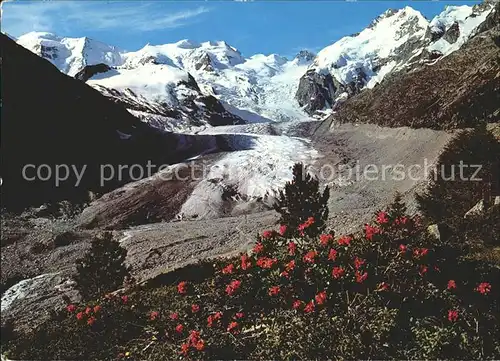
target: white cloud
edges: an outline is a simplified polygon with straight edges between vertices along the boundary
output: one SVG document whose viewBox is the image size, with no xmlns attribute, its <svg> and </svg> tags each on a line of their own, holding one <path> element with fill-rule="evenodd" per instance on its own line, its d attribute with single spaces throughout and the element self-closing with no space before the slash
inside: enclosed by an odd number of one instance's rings
<svg viewBox="0 0 500 361">
<path fill-rule="evenodd" d="M 2 4 L 2 30 L 17 36 L 30 31 L 53 31 L 56 25 L 60 28 L 67 29 L 77 27 L 84 29 L 135 31 L 150 31 L 180 27 L 192 22 L 195 18 L 210 11 L 207 7 L 200 6 L 196 8 L 170 12 L 165 11 L 167 3 L 163 3 L 163 8 L 158 8 L 159 3 L 124 2 L 120 3 L 116 2 L 52 1 L 21 2 L 10 1 Z"/>
</svg>

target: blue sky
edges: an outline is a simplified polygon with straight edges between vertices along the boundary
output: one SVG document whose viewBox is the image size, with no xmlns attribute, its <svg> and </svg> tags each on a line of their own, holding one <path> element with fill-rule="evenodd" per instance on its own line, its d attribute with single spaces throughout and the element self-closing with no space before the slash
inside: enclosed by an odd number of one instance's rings
<svg viewBox="0 0 500 361">
<path fill-rule="evenodd" d="M 363 1 L 351 2 L 337 1 L 245 1 L 129 1 L 113 2 L 101 0 L 87 1 L 16 1 L 2 2 L 2 31 L 17 37 L 29 31 L 48 31 L 64 37 L 78 37 L 87 36 L 127 50 L 136 50 L 148 43 L 155 45 L 189 39 L 199 42 L 210 40 L 224 40 L 247 56 L 257 53 L 275 53 L 291 57 L 301 49 L 317 51 L 344 36 L 360 31 L 377 16 L 389 8 L 401 8 L 408 5 L 422 12 L 429 19 L 443 10 L 446 5 L 471 5 L 478 2 L 468 1 Z"/>
</svg>

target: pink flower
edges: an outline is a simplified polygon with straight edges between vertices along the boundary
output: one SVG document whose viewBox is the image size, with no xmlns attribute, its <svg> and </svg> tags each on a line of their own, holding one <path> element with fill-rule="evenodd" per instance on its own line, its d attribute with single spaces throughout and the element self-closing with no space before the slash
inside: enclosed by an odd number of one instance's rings
<svg viewBox="0 0 500 361">
<path fill-rule="evenodd" d="M 321 234 L 320 237 L 320 244 L 323 246 L 327 246 L 330 241 L 333 240 L 333 236 L 330 234 Z"/>
<path fill-rule="evenodd" d="M 238 333 L 237 327 L 238 329 L 238 323 L 234 321 L 232 322 L 230 322 L 227 328 L 227 331 L 234 334 Z"/>
<path fill-rule="evenodd" d="M 399 249 L 400 252 L 402 253 L 406 253 L 407 249 L 407 246 L 402 244 L 400 244 Z"/>
<path fill-rule="evenodd" d="M 230 284 L 226 286 L 226 293 L 230 296 L 231 296 L 238 290 L 241 285 L 241 281 L 237 280 L 233 280 Z"/>
<path fill-rule="evenodd" d="M 238 319 L 240 319 L 244 317 L 244 313 L 240 312 L 239 312 L 235 314 L 235 317 Z"/>
<path fill-rule="evenodd" d="M 90 327 L 91 326 L 95 323 L 96 319 L 96 318 L 92 316 L 93 317 L 89 317 L 88 321 L 87 319 L 87 323 Z"/>
<path fill-rule="evenodd" d="M 232 274 L 234 270 L 234 265 L 232 264 L 230 264 L 228 265 L 222 269 L 222 273 L 225 274 Z"/>
<path fill-rule="evenodd" d="M 426 272 L 427 274 L 428 269 L 429 268 L 425 265 L 421 265 L 420 268 L 419 273 L 422 277 Z"/>
<path fill-rule="evenodd" d="M 305 263 L 315 263 L 315 257 L 317 256 L 317 252 L 315 251 L 309 251 L 309 252 L 305 254 L 303 258 Z"/>
<path fill-rule="evenodd" d="M 84 316 L 84 313 L 83 312 L 79 312 L 76 314 L 76 317 L 78 320 L 82 320 Z"/>
<path fill-rule="evenodd" d="M 354 265 L 356 270 L 358 270 L 361 266 L 365 264 L 365 260 L 361 259 L 357 257 L 356 257 L 354 261 Z"/>
<path fill-rule="evenodd" d="M 285 278 L 289 278 L 290 276 L 288 271 L 282 271 L 280 274 L 280 276 Z"/>
<path fill-rule="evenodd" d="M 196 304 L 193 304 L 191 307 L 191 309 L 193 313 L 197 313 L 200 309 L 200 306 Z"/>
<path fill-rule="evenodd" d="M 90 314 L 92 312 L 92 308 L 88 307 L 87 306 L 85 312 L 87 315 Z"/>
<path fill-rule="evenodd" d="M 298 300 L 295 300 L 292 305 L 292 308 L 296 310 L 300 308 L 302 305 L 302 301 Z"/>
<path fill-rule="evenodd" d="M 251 262 L 249 261 L 249 257 L 245 254 L 244 253 L 241 257 L 241 268 L 242 270 L 246 270 L 250 268 L 251 266 Z"/>
<path fill-rule="evenodd" d="M 199 351 L 203 351 L 205 347 L 205 341 L 203 340 L 198 340 L 194 345 L 195 348 Z"/>
<path fill-rule="evenodd" d="M 394 222 L 394 224 L 399 225 L 405 225 L 408 221 L 408 217 L 404 216 L 402 217 L 398 217 Z"/>
<path fill-rule="evenodd" d="M 295 267 L 295 260 L 291 260 L 291 261 L 287 263 L 286 268 L 287 271 L 292 271 Z"/>
<path fill-rule="evenodd" d="M 207 326 L 211 328 L 213 325 L 213 323 L 221 319 L 222 318 L 222 314 L 219 310 L 219 312 L 217 312 L 213 315 L 209 315 L 207 319 Z"/>
<path fill-rule="evenodd" d="M 128 301 L 128 297 L 127 295 L 123 295 L 124 296 L 121 296 L 122 301 L 125 305 Z"/>
<path fill-rule="evenodd" d="M 457 321 L 458 317 L 458 311 L 456 310 L 449 310 L 448 313 L 448 319 L 450 322 L 454 322 Z"/>
<path fill-rule="evenodd" d="M 295 243 L 294 242 L 290 242 L 288 245 L 288 249 L 289 255 L 293 256 L 294 254 L 295 256 L 296 249 L 297 247 Z"/>
<path fill-rule="evenodd" d="M 178 313 L 174 312 L 172 313 L 171 313 L 169 317 L 170 317 L 171 320 L 178 320 L 179 316 Z"/>
<path fill-rule="evenodd" d="M 456 287 L 456 282 L 453 280 L 449 280 L 447 285 L 447 289 L 449 290 L 454 289 L 456 289 L 457 285 Z"/>
<path fill-rule="evenodd" d="M 78 308 L 75 305 L 71 304 L 66 307 L 67 311 L 71 313 L 75 311 Z"/>
<path fill-rule="evenodd" d="M 330 249 L 328 257 L 328 260 L 335 261 L 338 253 L 335 249 Z"/>
<path fill-rule="evenodd" d="M 195 330 L 191 330 L 189 335 L 188 340 L 193 344 L 200 340 L 200 332 Z"/>
<path fill-rule="evenodd" d="M 343 236 L 338 239 L 338 244 L 342 246 L 342 245 L 349 246 L 352 240 L 352 237 L 350 236 Z"/>
<path fill-rule="evenodd" d="M 491 284 L 486 282 L 481 282 L 476 289 L 476 291 L 482 294 L 486 294 L 490 292 L 491 290 Z"/>
<path fill-rule="evenodd" d="M 310 313 L 314 311 L 315 307 L 314 303 L 315 302 L 311 301 L 304 307 L 304 312 L 306 313 Z"/>
<path fill-rule="evenodd" d="M 274 286 L 268 289 L 270 290 L 268 292 L 270 296 L 274 296 L 278 295 L 280 291 L 280 287 L 278 286 Z"/>
<path fill-rule="evenodd" d="M 279 234 L 282 236 L 284 236 L 285 232 L 286 234 L 287 226 L 285 225 L 281 225 L 279 230 Z"/>
<path fill-rule="evenodd" d="M 309 227 L 313 224 L 315 223 L 314 219 L 313 217 L 309 217 L 306 221 L 298 226 L 298 229 L 301 235 L 303 235 L 305 229 Z"/>
<path fill-rule="evenodd" d="M 264 269 L 270 269 L 276 262 L 277 264 L 277 260 L 276 258 L 260 257 L 256 262 L 257 266 L 258 266 Z"/>
<path fill-rule="evenodd" d="M 378 286 L 377 292 L 378 291 L 387 291 L 389 288 L 389 284 L 388 284 L 385 282 L 381 282 Z"/>
<path fill-rule="evenodd" d="M 156 311 L 152 311 L 150 314 L 150 320 L 155 320 L 159 315 L 160 314 Z"/>
<path fill-rule="evenodd" d="M 99 305 L 94 306 L 94 310 L 93 308 L 94 313 L 97 313 L 103 308 Z"/>
<path fill-rule="evenodd" d="M 185 327 L 181 324 L 178 324 L 175 328 L 176 332 L 181 333 L 183 332 L 184 328 Z"/>
<path fill-rule="evenodd" d="M 380 233 L 380 229 L 377 227 L 372 226 L 368 224 L 365 224 L 365 236 L 367 240 L 372 240 L 374 235 L 378 234 Z"/>
<path fill-rule="evenodd" d="M 342 277 L 343 276 L 345 272 L 343 268 L 341 267 L 334 267 L 332 271 L 332 275 L 334 279 L 338 279 Z"/>
<path fill-rule="evenodd" d="M 189 351 L 189 344 L 185 343 L 184 342 L 181 346 L 181 350 L 180 353 L 184 355 L 187 355 Z"/>
<path fill-rule="evenodd" d="M 361 272 L 357 271 L 356 271 L 355 275 L 357 284 L 358 283 L 362 283 L 367 279 L 368 275 L 368 273 L 366 272 L 362 274 Z"/>
<path fill-rule="evenodd" d="M 274 231 L 268 230 L 267 230 L 263 232 L 263 238 L 270 238 L 274 235 Z"/>
<path fill-rule="evenodd" d="M 257 254 L 261 253 L 264 249 L 264 246 L 260 242 L 256 244 L 253 249 L 253 253 Z"/>
<path fill-rule="evenodd" d="M 424 256 L 428 254 L 428 249 L 424 248 L 416 248 L 413 253 L 416 258 L 419 258 Z"/>
<path fill-rule="evenodd" d="M 322 291 L 315 296 L 315 300 L 318 305 L 322 305 L 326 301 L 327 297 L 326 291 Z"/>
<path fill-rule="evenodd" d="M 181 281 L 177 286 L 178 293 L 181 294 L 186 294 L 187 292 L 187 282 L 185 281 Z"/>
<path fill-rule="evenodd" d="M 382 224 L 388 223 L 389 220 L 386 212 L 384 211 L 382 211 L 377 214 L 377 218 L 376 219 L 377 223 Z"/>
</svg>

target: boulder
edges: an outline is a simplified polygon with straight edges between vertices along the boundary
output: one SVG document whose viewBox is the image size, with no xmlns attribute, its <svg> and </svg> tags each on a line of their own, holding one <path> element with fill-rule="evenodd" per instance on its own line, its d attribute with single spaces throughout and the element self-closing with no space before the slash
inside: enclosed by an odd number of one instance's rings
<svg viewBox="0 0 500 361">
<path fill-rule="evenodd" d="M 470 210 L 465 213 L 464 217 L 465 219 L 477 216 L 483 215 L 485 212 L 486 206 L 485 208 L 484 200 L 481 200 L 475 204 Z"/>
<path fill-rule="evenodd" d="M 436 224 L 432 224 L 428 226 L 427 230 L 428 234 L 432 236 L 435 239 L 439 241 L 440 239 L 441 241 L 441 234 L 439 228 L 440 227 Z"/>
</svg>

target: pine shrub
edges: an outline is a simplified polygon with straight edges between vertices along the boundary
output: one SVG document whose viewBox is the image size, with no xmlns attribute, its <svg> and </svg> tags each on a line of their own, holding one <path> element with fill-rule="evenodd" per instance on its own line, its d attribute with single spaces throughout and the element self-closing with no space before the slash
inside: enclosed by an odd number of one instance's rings
<svg viewBox="0 0 500 361">
<path fill-rule="evenodd" d="M 103 237 L 94 239 L 90 249 L 82 259 L 77 260 L 77 272 L 75 279 L 79 292 L 85 300 L 97 298 L 109 292 L 114 291 L 122 286 L 125 279 L 130 277 L 129 269 L 125 264 L 127 252 L 123 247 L 121 247 L 118 241 L 114 240 L 111 233 L 106 232 Z"/>
<path fill-rule="evenodd" d="M 286 233 L 287 236 L 295 236 L 304 235 L 312 237 L 318 236 L 325 230 L 329 212 L 327 203 L 329 198 L 329 188 L 326 186 L 322 193 L 320 192 L 318 179 L 307 173 L 302 163 L 296 163 L 292 169 L 293 179 L 285 184 L 284 190 L 280 190 L 278 198 L 273 208 L 281 215 L 279 220 L 279 224 L 287 226 Z M 315 222 L 305 229 L 299 229 L 299 226 L 305 223 L 312 218 Z"/>
</svg>

